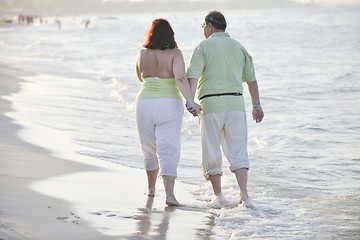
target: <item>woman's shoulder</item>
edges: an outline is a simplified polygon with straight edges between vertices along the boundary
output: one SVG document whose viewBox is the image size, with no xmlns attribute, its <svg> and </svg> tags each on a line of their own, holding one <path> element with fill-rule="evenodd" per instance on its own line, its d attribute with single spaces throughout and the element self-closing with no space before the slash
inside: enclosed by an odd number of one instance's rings
<svg viewBox="0 0 360 240">
<path fill-rule="evenodd" d="M 182 51 L 178 48 L 173 48 L 175 49 L 171 49 L 171 50 L 175 56 L 182 56 Z"/>
<path fill-rule="evenodd" d="M 171 48 L 173 49 L 167 48 L 169 49 L 161 50 L 160 49 L 160 54 L 163 56 L 175 57 L 182 56 L 182 53 L 180 49 L 176 48 Z"/>
<path fill-rule="evenodd" d="M 141 55 L 145 53 L 147 49 L 146 48 L 142 48 L 144 49 L 139 50 L 139 54 L 141 54 Z"/>
<path fill-rule="evenodd" d="M 139 50 L 139 55 L 142 56 L 150 56 L 157 55 L 165 57 L 166 56 L 171 57 L 175 58 L 173 57 L 183 56 L 181 50 L 177 48 L 161 50 L 159 49 L 145 49 L 147 48 Z"/>
</svg>

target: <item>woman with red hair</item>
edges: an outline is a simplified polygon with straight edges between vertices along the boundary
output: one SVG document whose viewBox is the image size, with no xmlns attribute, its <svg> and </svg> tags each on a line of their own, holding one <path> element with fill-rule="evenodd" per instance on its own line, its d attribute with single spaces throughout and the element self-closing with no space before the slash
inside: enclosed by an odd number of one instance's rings
<svg viewBox="0 0 360 240">
<path fill-rule="evenodd" d="M 167 20 L 160 18 L 154 20 L 148 33 L 144 47 L 139 53 L 136 64 L 136 71 L 138 79 L 142 82 L 142 87 L 136 99 L 136 122 L 144 156 L 144 161 L 148 179 L 148 196 L 154 196 L 156 180 L 159 172 L 163 179 L 166 195 L 166 204 L 170 206 L 178 206 L 182 205 L 176 199 L 174 193 L 175 178 L 177 177 L 177 167 L 180 157 L 180 137 L 183 115 L 183 111 L 182 95 L 186 100 L 186 105 L 190 108 L 200 111 L 201 107 L 193 101 L 189 83 L 186 76 L 184 60 L 181 51 L 177 48 L 177 44 L 174 38 L 174 31 Z"/>
</svg>

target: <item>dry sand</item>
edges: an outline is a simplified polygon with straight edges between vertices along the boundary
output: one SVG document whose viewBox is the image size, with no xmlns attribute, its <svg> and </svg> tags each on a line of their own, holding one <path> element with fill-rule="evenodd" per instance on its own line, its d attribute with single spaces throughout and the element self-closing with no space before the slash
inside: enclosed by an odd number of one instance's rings
<svg viewBox="0 0 360 240">
<path fill-rule="evenodd" d="M 164 203 L 164 191 L 160 190 L 154 199 L 147 199 L 144 190 L 146 186 L 145 171 L 119 166 L 114 171 L 96 166 L 82 164 L 54 157 L 46 150 L 23 141 L 15 135 L 21 127 L 3 113 L 11 111 L 11 103 L 0 97 L 0 239 L 35 239 L 39 240 L 74 239 L 78 240 L 105 239 L 207 239 L 224 239 L 224 234 L 216 230 L 214 223 L 214 217 L 207 210 L 196 206 L 201 206 L 201 202 L 195 199 L 190 193 L 188 185 L 177 182 L 175 188 L 178 200 L 185 202 L 188 206 L 181 208 L 168 208 Z M 0 96 L 10 95 L 19 90 L 18 84 L 22 76 L 31 75 L 22 71 L 9 68 L 5 64 L 0 64 Z M 94 224 L 93 219 L 83 217 L 74 205 L 87 207 L 89 197 L 95 200 L 97 205 L 91 205 L 95 222 L 99 222 L 104 225 Z M 112 229 L 117 228 L 118 232 L 111 231 L 111 236 L 104 234 L 107 225 Z M 163 187 L 159 178 L 158 189 Z M 71 186 L 68 191 L 64 191 L 64 187 Z M 72 206 L 67 200 L 72 200 Z M 44 190 L 44 194 L 39 194 Z"/>
</svg>

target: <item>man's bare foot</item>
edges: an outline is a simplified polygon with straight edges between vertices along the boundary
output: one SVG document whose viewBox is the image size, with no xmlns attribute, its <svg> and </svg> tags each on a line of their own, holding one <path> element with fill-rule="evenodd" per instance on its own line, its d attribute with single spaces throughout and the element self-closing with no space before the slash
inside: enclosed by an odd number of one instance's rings
<svg viewBox="0 0 360 240">
<path fill-rule="evenodd" d="M 251 200 L 251 198 L 247 198 L 247 199 L 245 202 L 244 200 L 240 201 L 240 205 L 242 205 L 247 208 L 253 209 L 256 208 L 256 207 Z"/>
<path fill-rule="evenodd" d="M 175 198 L 175 197 L 173 198 L 167 198 L 166 200 L 166 204 L 169 206 L 184 206 L 184 205 L 178 202 Z"/>
<path fill-rule="evenodd" d="M 242 203 L 247 201 L 249 197 L 248 197 L 247 193 L 246 195 L 242 195 L 241 193 L 240 200 L 240 204 L 242 204 Z"/>
<path fill-rule="evenodd" d="M 217 195 L 214 195 L 212 201 L 211 200 L 211 205 L 218 207 L 229 207 L 231 205 L 231 201 L 230 201 L 221 193 L 216 196 Z"/>
</svg>

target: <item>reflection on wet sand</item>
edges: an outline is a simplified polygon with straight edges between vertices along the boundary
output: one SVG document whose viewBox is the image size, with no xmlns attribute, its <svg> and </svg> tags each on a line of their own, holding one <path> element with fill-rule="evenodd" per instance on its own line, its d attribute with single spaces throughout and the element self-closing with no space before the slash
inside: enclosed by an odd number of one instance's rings
<svg viewBox="0 0 360 240">
<path fill-rule="evenodd" d="M 147 196 L 146 203 L 144 208 L 140 208 L 141 213 L 139 217 L 138 228 L 138 234 L 146 238 L 149 237 L 159 239 L 166 239 L 166 235 L 168 231 L 169 225 L 169 220 L 171 216 L 171 213 L 177 209 L 174 207 L 165 207 L 164 211 L 160 211 L 155 208 L 153 210 L 154 196 Z M 159 224 L 153 223 L 160 217 L 161 220 Z"/>
<path fill-rule="evenodd" d="M 154 196 L 147 196 L 145 206 L 144 208 L 139 208 L 140 213 L 137 217 L 138 221 L 136 235 L 129 239 L 159 239 L 164 240 L 169 239 L 173 239 L 174 236 L 169 231 L 169 225 L 174 223 L 178 225 L 187 224 L 191 224 L 193 219 L 189 219 L 179 218 L 185 212 L 194 213 L 194 211 L 199 213 L 199 219 L 202 219 L 203 224 L 197 224 L 197 226 L 193 226 L 193 231 L 192 236 L 189 236 L 189 228 L 187 228 L 187 232 L 181 232 L 177 231 L 178 239 L 187 236 L 192 237 L 188 239 L 196 239 L 203 240 L 211 238 L 212 239 L 223 239 L 224 235 L 215 231 L 215 216 L 208 212 L 206 208 L 194 206 L 172 207 L 169 206 L 165 207 L 163 211 L 153 208 L 154 200 Z"/>
</svg>

